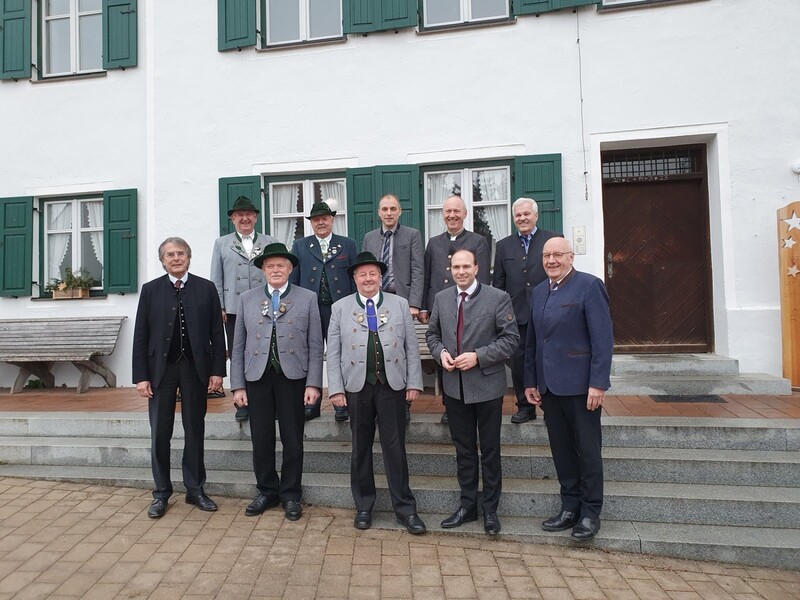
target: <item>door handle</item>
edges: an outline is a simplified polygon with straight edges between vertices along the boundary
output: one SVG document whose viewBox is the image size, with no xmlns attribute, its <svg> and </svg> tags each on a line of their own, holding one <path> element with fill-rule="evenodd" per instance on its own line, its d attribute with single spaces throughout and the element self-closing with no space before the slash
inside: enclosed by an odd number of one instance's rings
<svg viewBox="0 0 800 600">
<path fill-rule="evenodd" d="M 607 256 L 607 278 L 609 279 L 613 278 L 613 256 L 611 252 L 609 252 Z"/>
</svg>

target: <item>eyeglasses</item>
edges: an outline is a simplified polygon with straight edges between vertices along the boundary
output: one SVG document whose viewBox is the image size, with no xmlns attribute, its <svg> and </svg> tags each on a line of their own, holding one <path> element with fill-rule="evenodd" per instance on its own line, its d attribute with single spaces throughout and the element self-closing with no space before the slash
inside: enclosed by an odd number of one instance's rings
<svg viewBox="0 0 800 600">
<path fill-rule="evenodd" d="M 562 259 L 565 255 L 569 255 L 574 254 L 571 252 L 557 252 L 553 253 L 543 253 L 541 257 L 545 260 L 549 260 L 551 257 L 558 261 Z"/>
</svg>

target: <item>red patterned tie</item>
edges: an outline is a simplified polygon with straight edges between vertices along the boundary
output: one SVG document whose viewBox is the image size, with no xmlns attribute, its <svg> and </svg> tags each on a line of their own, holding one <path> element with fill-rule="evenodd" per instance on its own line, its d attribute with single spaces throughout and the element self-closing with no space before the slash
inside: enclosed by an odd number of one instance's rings
<svg viewBox="0 0 800 600">
<path fill-rule="evenodd" d="M 458 308 L 457 325 L 456 337 L 457 345 L 457 355 L 461 355 L 461 341 L 463 332 L 464 322 L 464 304 L 466 299 L 468 295 L 467 292 L 460 292 L 460 300 Z"/>
</svg>

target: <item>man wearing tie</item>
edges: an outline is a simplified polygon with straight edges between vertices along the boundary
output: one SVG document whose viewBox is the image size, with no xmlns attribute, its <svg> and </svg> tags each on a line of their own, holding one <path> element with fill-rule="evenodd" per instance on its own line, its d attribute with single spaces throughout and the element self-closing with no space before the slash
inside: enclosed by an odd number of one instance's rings
<svg viewBox="0 0 800 600">
<path fill-rule="evenodd" d="M 548 278 L 534 289 L 531 300 L 531 312 L 527 334 L 525 364 L 525 393 L 531 405 L 542 405 L 553 458 L 560 484 L 561 508 L 559 514 L 543 522 L 541 527 L 546 531 L 560 531 L 572 528 L 572 538 L 577 541 L 591 540 L 600 529 L 600 514 L 603 502 L 603 471 L 601 451 L 601 409 L 605 392 L 610 386 L 610 373 L 613 349 L 613 328 L 610 316 L 608 296 L 603 281 L 592 275 L 576 271 L 572 266 L 574 257 L 570 242 L 563 238 L 552 238 L 545 243 L 542 260 Z"/>
<path fill-rule="evenodd" d="M 229 356 L 233 348 L 236 317 L 236 313 L 240 295 L 245 291 L 265 285 L 263 272 L 251 265 L 251 258 L 258 255 L 265 246 L 276 241 L 272 236 L 259 234 L 255 231 L 259 210 L 248 197 L 239 196 L 227 213 L 234 227 L 234 232 L 216 239 L 213 247 L 210 278 L 215 284 L 221 305 Z M 248 418 L 248 408 L 235 403 L 237 409 L 235 417 L 237 422 L 245 422 Z"/>
<path fill-rule="evenodd" d="M 460 505 L 453 514 L 441 523 L 442 528 L 453 528 L 477 519 L 478 491 L 478 444 L 480 448 L 481 471 L 483 476 L 482 507 L 486 534 L 497 535 L 501 528 L 497 513 L 502 486 L 500 439 L 503 396 L 507 389 L 505 363 L 513 354 L 520 342 L 510 296 L 505 292 L 476 281 L 479 271 L 475 256 L 469 249 L 454 252 L 451 261 L 451 269 L 456 285 L 439 292 L 435 297 L 426 338 L 431 355 L 443 368 L 443 387 L 445 407 L 449 416 L 449 426 L 457 457 L 457 475 L 461 492 Z"/>
<path fill-rule="evenodd" d="M 347 274 L 347 269 L 352 265 L 357 253 L 355 240 L 332 233 L 336 211 L 332 210 L 327 202 L 320 202 L 313 205 L 308 218 L 314 230 L 315 234 L 294 241 L 290 252 L 300 260 L 297 268 L 293 269 L 290 278 L 291 284 L 308 289 L 316 293 L 321 321 L 322 338 L 326 340 L 331 314 L 331 308 L 334 303 L 353 293 L 354 289 L 352 280 Z M 304 415 L 307 421 L 320 416 L 321 397 L 315 404 L 306 406 Z M 335 420 L 340 423 L 348 419 L 347 407 L 335 407 Z"/>
<path fill-rule="evenodd" d="M 298 520 L 302 513 L 300 501 L 302 493 L 304 406 L 311 405 L 319 398 L 322 385 L 323 343 L 316 295 L 308 290 L 289 284 L 289 276 L 298 261 L 281 242 L 265 246 L 262 254 L 254 259 L 254 266 L 262 270 L 267 281 L 266 286 L 244 292 L 240 299 L 231 363 L 231 387 L 236 403 L 249 407 L 254 468 L 258 493 L 245 511 L 246 516 L 257 516 L 282 501 L 286 517 L 290 520 Z M 280 479 L 277 474 L 275 460 L 275 416 L 279 423 L 283 454 Z"/>
<path fill-rule="evenodd" d="M 383 226 L 367 233 L 364 238 L 362 250 L 381 257 L 381 261 L 388 267 L 382 278 L 381 289 L 385 292 L 396 294 L 408 301 L 412 319 L 417 319 L 422 301 L 424 273 L 423 247 L 419 231 L 410 227 L 400 225 L 400 218 L 402 211 L 398 198 L 392 194 L 388 194 L 379 200 L 378 216 Z M 406 421 L 410 421 L 410 402 L 406 409 Z"/>
<path fill-rule="evenodd" d="M 534 199 L 521 197 L 512 204 L 514 222 L 518 232 L 497 242 L 492 283 L 494 287 L 505 290 L 511 296 L 520 336 L 520 343 L 511 361 L 511 372 L 518 410 L 511 418 L 512 423 L 521 424 L 536 418 L 536 408 L 527 401 L 524 391 L 524 361 L 527 326 L 530 309 L 529 298 L 534 287 L 547 278 L 541 260 L 542 249 L 547 240 L 561 234 L 537 228 L 538 214 L 538 207 Z"/>
<path fill-rule="evenodd" d="M 139 395 L 149 400 L 149 417 L 151 428 L 151 459 L 155 488 L 148 514 L 149 518 L 159 518 L 165 514 L 173 489 L 170 477 L 170 442 L 174 424 L 177 389 L 182 390 L 181 414 L 185 436 L 182 466 L 186 494 L 185 501 L 205 511 L 216 511 L 218 506 L 203 492 L 206 476 L 204 461 L 204 421 L 207 405 L 207 393 L 220 390 L 225 372 L 225 343 L 219 298 L 213 283 L 188 273 L 191 257 L 191 248 L 182 238 L 169 237 L 159 247 L 159 258 L 167 274 L 142 286 L 137 312 L 133 340 L 133 379 Z"/>
<path fill-rule="evenodd" d="M 361 252 L 348 270 L 355 281 L 357 292 L 334 305 L 329 329 L 327 363 L 330 400 L 336 407 L 349 406 L 352 437 L 351 486 L 356 508 L 354 527 L 367 530 L 372 525 L 372 511 L 376 498 L 372 450 L 377 422 L 391 501 L 397 520 L 412 534 L 426 533 L 425 525 L 417 514 L 416 501 L 410 489 L 405 444 L 405 401 L 414 401 L 423 388 L 419 348 L 407 300 L 380 290 L 381 280 L 388 267 L 369 252 Z"/>
</svg>

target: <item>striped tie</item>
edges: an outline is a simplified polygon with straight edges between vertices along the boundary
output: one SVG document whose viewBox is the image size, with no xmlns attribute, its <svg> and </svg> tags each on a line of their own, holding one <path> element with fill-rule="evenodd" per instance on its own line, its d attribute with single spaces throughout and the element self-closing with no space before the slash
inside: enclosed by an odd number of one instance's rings
<svg viewBox="0 0 800 600">
<path fill-rule="evenodd" d="M 383 247 L 382 252 L 382 262 L 388 267 L 390 263 L 391 237 L 393 232 L 388 230 L 385 234 Z M 383 274 L 382 279 L 382 288 L 387 290 L 389 283 L 389 270 L 387 267 L 387 271 Z"/>
</svg>

